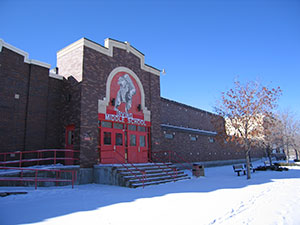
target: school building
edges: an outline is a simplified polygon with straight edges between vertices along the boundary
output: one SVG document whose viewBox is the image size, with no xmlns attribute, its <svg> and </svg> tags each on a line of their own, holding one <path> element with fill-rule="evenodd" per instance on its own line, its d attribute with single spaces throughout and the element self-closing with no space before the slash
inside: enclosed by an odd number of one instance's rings
<svg viewBox="0 0 300 225">
<path fill-rule="evenodd" d="M 0 152 L 26 151 L 44 149 L 70 149 L 79 150 L 80 167 L 89 168 L 96 164 L 146 163 L 151 160 L 158 161 L 168 157 L 171 151 L 178 157 L 177 161 L 199 162 L 233 160 L 244 158 L 244 153 L 237 146 L 227 143 L 222 143 L 215 138 L 217 133 L 212 123 L 212 118 L 217 116 L 209 112 L 161 97 L 160 92 L 160 70 L 145 63 L 144 54 L 128 43 L 106 38 L 104 46 L 85 38 L 82 38 L 57 52 L 57 66 L 51 70 L 49 64 L 30 59 L 28 53 L 0 40 Z M 251 152 L 251 157 L 261 157 L 264 153 L 258 150 Z"/>
</svg>

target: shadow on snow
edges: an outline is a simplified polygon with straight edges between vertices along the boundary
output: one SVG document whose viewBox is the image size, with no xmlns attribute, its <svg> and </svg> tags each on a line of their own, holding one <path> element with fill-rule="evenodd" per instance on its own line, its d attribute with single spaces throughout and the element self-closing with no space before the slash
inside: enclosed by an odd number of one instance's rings
<svg viewBox="0 0 300 225">
<path fill-rule="evenodd" d="M 0 199 L 0 224 L 19 224 L 40 222 L 44 220 L 73 213 L 95 210 L 99 208 L 116 204 L 132 202 L 139 199 L 146 198 L 160 197 L 168 194 L 183 193 L 207 193 L 223 189 L 237 189 L 252 185 L 258 185 L 273 182 L 273 179 L 291 179 L 300 178 L 300 170 L 294 169 L 287 171 L 280 172 L 274 171 L 258 171 L 251 174 L 253 179 L 247 180 L 245 176 L 238 176 L 233 171 L 232 166 L 225 166 L 221 167 L 205 168 L 206 176 L 189 180 L 153 186 L 142 188 L 133 189 L 115 186 L 92 184 L 75 186 L 74 190 L 69 187 L 63 187 L 39 188 L 36 191 L 31 188 L 17 187 L 5 188 L 11 190 L 24 190 L 30 192 L 26 195 L 10 196 Z M 3 187 L 0 191 L 6 189 Z"/>
</svg>

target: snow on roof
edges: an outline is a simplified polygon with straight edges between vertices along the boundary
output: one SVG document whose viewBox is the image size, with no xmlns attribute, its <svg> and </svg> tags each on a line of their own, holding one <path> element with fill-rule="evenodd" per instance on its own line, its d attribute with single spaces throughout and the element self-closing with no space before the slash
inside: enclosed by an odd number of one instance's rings
<svg viewBox="0 0 300 225">
<path fill-rule="evenodd" d="M 216 135 L 217 133 L 218 132 L 210 131 L 203 130 L 192 128 L 190 128 L 178 126 L 166 124 L 161 124 L 161 126 L 166 128 L 179 130 L 185 132 L 189 132 L 201 134 L 206 135 Z"/>
</svg>

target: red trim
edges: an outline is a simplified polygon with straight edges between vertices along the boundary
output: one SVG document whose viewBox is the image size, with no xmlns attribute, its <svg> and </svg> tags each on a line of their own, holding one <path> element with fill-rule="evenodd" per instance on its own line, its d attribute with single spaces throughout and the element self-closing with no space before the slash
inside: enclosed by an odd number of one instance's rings
<svg viewBox="0 0 300 225">
<path fill-rule="evenodd" d="M 112 164 L 121 162 L 126 163 L 124 162 L 133 163 L 147 163 L 150 155 L 150 140 L 149 142 L 150 134 L 150 127 L 140 126 L 136 126 L 136 128 L 141 127 L 145 127 L 145 131 L 138 131 L 138 128 L 134 131 L 128 130 L 128 125 L 131 124 L 120 123 L 124 125 L 123 129 L 101 127 L 101 122 L 100 120 L 99 133 L 100 137 L 99 138 L 99 147 L 98 145 L 100 163 L 107 164 Z M 123 139 L 123 146 L 116 145 L 116 134 L 121 132 Z M 104 132 L 110 133 L 110 144 L 104 145 Z M 136 146 L 130 146 L 130 135 L 136 135 Z M 145 146 L 141 147 L 139 143 L 140 141 L 140 136 L 145 136 Z M 104 120 L 103 121 L 111 122 L 113 127 L 116 122 Z M 121 159 L 119 155 L 123 156 Z M 124 141 L 127 140 L 127 143 Z"/>
</svg>

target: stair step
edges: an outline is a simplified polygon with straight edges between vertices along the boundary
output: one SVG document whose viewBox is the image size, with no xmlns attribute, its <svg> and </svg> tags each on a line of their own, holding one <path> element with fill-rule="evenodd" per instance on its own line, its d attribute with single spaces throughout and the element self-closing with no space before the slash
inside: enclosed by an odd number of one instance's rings
<svg viewBox="0 0 300 225">
<path fill-rule="evenodd" d="M 146 177 L 145 180 L 146 182 L 153 181 L 165 180 L 172 179 L 172 180 L 180 177 L 184 177 L 188 175 L 184 174 L 182 175 L 180 175 L 175 178 L 169 175 L 158 177 Z M 141 182 L 142 179 L 131 179 L 133 180 L 129 180 L 129 181 L 131 184 Z"/>
<path fill-rule="evenodd" d="M 129 166 L 126 168 L 117 168 L 117 171 L 127 171 L 127 168 L 131 170 L 146 170 L 161 169 L 172 169 L 177 167 L 173 166 L 159 166 L 161 167 L 156 166 L 152 166 L 136 167 Z"/>
<path fill-rule="evenodd" d="M 112 164 L 110 165 L 118 168 L 122 168 L 123 166 L 124 165 L 128 167 L 133 167 L 131 166 L 138 167 L 150 167 L 159 165 L 160 166 L 164 166 L 168 165 L 169 166 L 174 164 L 170 163 L 145 163 L 137 164 L 126 163 L 122 164 Z"/>
<path fill-rule="evenodd" d="M 155 185 L 164 183 L 173 182 L 174 182 L 174 179 L 166 179 L 164 180 L 159 181 L 155 181 L 145 182 L 144 184 L 140 182 L 141 183 L 136 183 L 130 185 L 135 188 L 144 186 Z M 184 177 L 183 177 L 175 179 L 175 181 L 186 180 L 191 178 L 187 176 L 186 176 Z"/>
<path fill-rule="evenodd" d="M 124 185 L 130 187 L 135 187 L 165 183 L 175 181 L 189 179 L 191 178 L 186 174 L 185 174 L 183 170 L 178 170 L 176 166 L 170 163 L 164 164 L 165 163 L 156 164 L 152 164 L 135 164 L 134 166 L 130 165 L 126 165 L 126 167 L 117 167 L 117 174 L 122 177 L 124 181 Z M 175 178 L 172 176 L 176 176 Z M 176 169 L 176 171 L 173 170 Z"/>
<path fill-rule="evenodd" d="M 173 173 L 169 173 L 161 172 L 159 173 L 154 173 L 146 174 L 147 177 L 151 177 L 160 176 L 167 175 L 165 174 L 173 175 Z M 141 174 L 137 174 L 136 176 L 132 175 L 123 176 L 123 178 L 128 179 L 138 177 L 143 177 L 143 175 Z M 183 171 L 177 171 L 177 175 L 181 174 L 185 174 L 184 173 Z"/>
<path fill-rule="evenodd" d="M 163 169 L 165 170 L 159 169 L 154 169 L 152 170 L 147 170 L 143 171 L 147 174 L 160 173 L 162 172 L 167 173 L 173 172 L 173 170 L 169 169 Z M 138 170 L 132 170 L 128 171 L 129 170 L 125 171 L 119 172 L 119 174 L 124 175 L 131 175 L 132 173 L 137 174 L 142 174 L 142 172 Z"/>
</svg>

